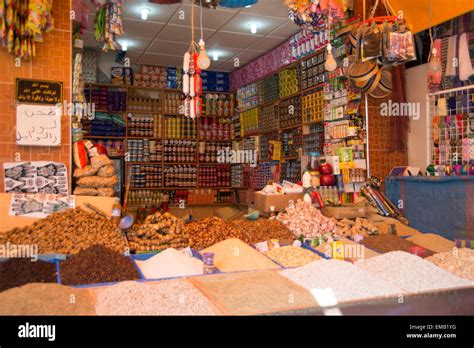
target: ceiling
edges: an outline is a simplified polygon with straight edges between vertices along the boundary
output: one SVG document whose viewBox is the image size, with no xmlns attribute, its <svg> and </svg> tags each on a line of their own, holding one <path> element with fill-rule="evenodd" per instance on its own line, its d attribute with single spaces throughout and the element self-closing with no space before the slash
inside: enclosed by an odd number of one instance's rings
<svg viewBox="0 0 474 348">
<path fill-rule="evenodd" d="M 221 8 L 214 10 L 203 8 L 203 32 L 207 50 L 212 60 L 212 53 L 217 51 L 219 55 L 218 61 L 212 61 L 210 70 L 225 71 L 232 71 L 242 66 L 282 43 L 299 30 L 297 26 L 288 20 L 287 9 L 282 0 L 261 0 L 250 8 L 232 9 Z M 168 5 L 160 5 L 149 3 L 143 0 L 127 0 L 123 6 L 123 26 L 125 33 L 118 42 L 125 39 L 128 47 L 127 55 L 131 60 L 131 64 L 146 64 L 162 66 L 181 66 L 184 52 L 188 49 L 191 38 L 191 6 L 189 0 L 184 0 L 185 4 Z M 94 19 L 95 13 L 91 4 L 91 11 L 88 30 L 84 35 L 84 46 L 89 47 L 99 47 L 94 38 Z M 144 7 L 150 9 L 148 20 L 144 21 L 140 19 L 140 9 Z M 199 8 L 195 6 L 195 24 L 199 27 Z M 250 34 L 250 23 L 255 23 L 257 27 L 257 34 Z M 200 31 L 196 28 L 195 41 L 200 39 Z"/>
</svg>

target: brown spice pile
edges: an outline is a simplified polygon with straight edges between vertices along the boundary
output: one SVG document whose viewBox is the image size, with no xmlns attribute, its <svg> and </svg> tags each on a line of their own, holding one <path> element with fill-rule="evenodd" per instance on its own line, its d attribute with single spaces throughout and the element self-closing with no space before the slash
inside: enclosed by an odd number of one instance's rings
<svg viewBox="0 0 474 348">
<path fill-rule="evenodd" d="M 276 269 L 280 267 L 267 257 L 242 241 L 235 238 L 231 238 L 214 245 L 201 251 L 201 253 L 211 252 L 215 254 L 214 259 L 214 264 L 219 270 L 224 272 L 245 271 L 257 270 Z"/>
<path fill-rule="evenodd" d="M 192 222 L 186 225 L 184 232 L 189 238 L 189 246 L 198 250 L 205 248 L 230 238 L 238 238 L 248 243 L 249 239 L 242 231 L 229 222 L 216 217 L 208 217 L 195 222 Z"/>
<path fill-rule="evenodd" d="M 297 309 L 318 306 L 313 297 L 309 292 L 275 272 L 264 271 L 262 272 L 245 272 L 230 274 L 221 274 L 203 277 L 194 277 L 189 280 L 209 298 L 222 314 L 229 315 L 251 315 Z"/>
<path fill-rule="evenodd" d="M 243 230 L 248 235 L 249 239 L 248 243 L 252 244 L 272 239 L 277 239 L 281 241 L 293 241 L 295 237 L 285 225 L 279 221 L 275 220 L 260 219 L 256 221 L 244 220 L 243 219 L 234 221 L 235 225 Z"/>
<path fill-rule="evenodd" d="M 360 242 L 367 247 L 383 253 L 387 253 L 393 251 L 401 251 L 410 252 L 410 248 L 419 246 L 405 239 L 389 234 L 383 234 L 385 235 L 372 236 L 366 237 Z M 424 257 L 430 256 L 434 254 L 432 250 L 425 249 Z"/>
<path fill-rule="evenodd" d="M 40 261 L 32 262 L 31 259 L 14 258 L 0 263 L 0 292 L 12 288 L 35 282 L 40 283 L 55 283 L 57 279 L 56 276 L 56 264 Z"/>
<path fill-rule="evenodd" d="M 410 241 L 425 248 L 426 248 L 438 253 L 445 252 L 452 252 L 456 245 L 455 242 L 449 240 L 438 235 L 429 233 L 423 233 L 408 238 L 406 239 Z"/>
<path fill-rule="evenodd" d="M 96 283 L 115 282 L 139 279 L 139 275 L 132 261 L 124 255 L 99 245 L 95 245 L 70 257 L 65 261 L 60 263 L 60 268 L 61 280 L 63 284 L 70 285 L 92 284 Z"/>
<path fill-rule="evenodd" d="M 75 209 L 70 209 L 53 214 L 32 224 L 32 225 L 20 228 L 15 228 L 0 235 L 0 243 L 4 243 L 38 245 L 40 254 L 52 254 L 56 253 L 65 254 L 74 254 L 93 245 L 98 244 L 106 246 L 108 248 L 121 252 L 125 252 L 125 241 L 120 231 L 112 222 L 105 218 L 94 213 L 87 212 L 78 207 Z"/>
<path fill-rule="evenodd" d="M 95 315 L 94 299 L 87 289 L 78 289 L 56 284 L 50 284 L 32 283 L 0 293 L 0 315 Z"/>
</svg>

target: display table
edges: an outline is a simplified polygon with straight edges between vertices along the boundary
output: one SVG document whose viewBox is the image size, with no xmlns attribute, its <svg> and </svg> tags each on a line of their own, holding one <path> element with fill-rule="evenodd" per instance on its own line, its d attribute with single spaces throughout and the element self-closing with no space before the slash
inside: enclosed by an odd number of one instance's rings
<svg viewBox="0 0 474 348">
<path fill-rule="evenodd" d="M 410 226 L 425 232 L 439 234 L 446 238 L 453 240 L 457 238 L 462 239 L 474 239 L 474 176 L 461 176 L 457 177 L 386 177 L 386 192 L 389 199 L 397 205 L 400 199 L 403 203 L 403 212 L 410 222 Z"/>
<path fill-rule="evenodd" d="M 11 194 L 7 193 L 0 193 L 0 232 L 6 231 L 11 229 L 15 227 L 22 227 L 30 225 L 39 219 L 35 218 L 18 216 L 9 216 L 9 208 L 10 204 Z M 80 207 L 86 210 L 90 210 L 84 206 L 85 202 L 93 205 L 101 210 L 105 213 L 110 216 L 112 211 L 112 207 L 115 201 L 114 197 L 105 197 L 83 196 L 76 196 L 76 207 Z"/>
</svg>

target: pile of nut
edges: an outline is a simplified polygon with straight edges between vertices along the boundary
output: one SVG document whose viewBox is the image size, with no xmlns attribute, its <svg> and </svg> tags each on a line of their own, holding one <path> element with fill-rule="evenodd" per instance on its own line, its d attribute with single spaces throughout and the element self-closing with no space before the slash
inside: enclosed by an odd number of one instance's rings
<svg viewBox="0 0 474 348">
<path fill-rule="evenodd" d="M 237 238 L 248 243 L 250 238 L 241 230 L 237 228 L 231 223 L 216 217 L 209 217 L 198 221 L 189 223 L 190 224 L 185 225 L 185 233 L 189 238 L 189 246 L 198 250 L 208 247 L 230 238 Z"/>
<path fill-rule="evenodd" d="M 237 227 L 242 228 L 249 238 L 249 243 L 256 243 L 272 239 L 284 240 L 288 240 L 290 241 L 294 240 L 294 235 L 290 231 L 284 224 L 279 221 L 275 220 L 270 220 L 260 219 L 256 221 L 242 220 L 237 220 L 234 222 Z"/>
<path fill-rule="evenodd" d="M 474 250 L 467 248 L 460 248 L 447 252 L 439 253 L 429 257 L 425 259 L 430 261 L 447 271 L 452 273 L 459 277 L 466 279 L 473 280 L 474 282 Z"/>
<path fill-rule="evenodd" d="M 332 237 L 339 234 L 335 219 L 326 217 L 317 209 L 312 205 L 299 200 L 294 205 L 286 208 L 286 212 L 281 213 L 277 216 L 277 220 L 281 221 L 297 238 L 301 236 L 308 238 Z"/>
<path fill-rule="evenodd" d="M 43 219 L 36 221 L 32 225 L 20 228 L 15 228 L 0 235 L 0 245 L 9 242 L 13 244 L 32 245 L 38 245 L 38 252 L 41 254 L 75 254 L 82 250 L 98 244 L 121 253 L 125 252 L 126 245 L 123 236 L 118 228 L 112 222 L 105 218 L 94 213 L 87 212 L 78 207 L 75 209 L 70 209 L 55 213 Z"/>
<path fill-rule="evenodd" d="M 355 235 L 359 234 L 365 237 L 371 235 L 376 235 L 380 234 L 378 228 L 372 223 L 368 219 L 362 218 L 356 218 L 355 221 L 347 219 L 343 219 L 336 222 L 336 224 L 339 228 L 339 233 L 345 237 L 353 238 Z"/>
<path fill-rule="evenodd" d="M 134 252 L 141 252 L 161 250 L 169 248 L 180 248 L 188 246 L 188 238 L 184 231 L 182 220 L 169 213 L 164 213 L 156 212 L 155 214 L 148 216 L 142 224 L 134 226 L 132 229 L 127 232 L 127 237 L 131 251 Z"/>
</svg>

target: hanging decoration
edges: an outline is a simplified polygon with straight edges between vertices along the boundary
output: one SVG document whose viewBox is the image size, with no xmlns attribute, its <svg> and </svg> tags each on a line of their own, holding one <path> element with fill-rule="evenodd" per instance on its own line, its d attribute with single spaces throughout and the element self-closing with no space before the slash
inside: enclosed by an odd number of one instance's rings
<svg viewBox="0 0 474 348">
<path fill-rule="evenodd" d="M 194 4 L 198 5 L 196 6 L 204 7 L 208 8 L 213 9 L 217 8 L 221 1 L 219 0 L 194 0 Z"/>
<path fill-rule="evenodd" d="M 8 53 L 20 58 L 25 59 L 33 58 L 36 55 L 35 42 L 43 42 L 43 35 L 54 29 L 54 23 L 52 15 L 52 0 L 0 0 L 0 39 L 3 46 L 7 49 Z"/>
<path fill-rule="evenodd" d="M 102 51 L 115 50 L 120 49 L 121 45 L 117 42 L 118 38 L 124 34 L 122 22 L 122 8 L 123 0 L 92 0 L 97 10 L 95 20 L 95 38 L 102 46 Z"/>
<path fill-rule="evenodd" d="M 348 35 L 351 55 L 347 57 L 343 65 L 343 72 L 353 84 L 364 92 L 375 98 L 384 98 L 392 92 L 392 76 L 391 67 L 416 59 L 413 34 L 405 25 L 403 19 L 392 15 L 394 12 L 388 0 L 382 0 L 387 16 L 374 17 L 377 8 L 380 0 L 376 0 L 371 10 L 367 20 L 353 25 Z"/>
<path fill-rule="evenodd" d="M 288 7 L 288 16 L 291 21 L 300 26 L 304 32 L 316 32 L 321 30 L 321 26 L 325 24 L 326 18 L 330 16 L 336 19 L 344 19 L 344 12 L 343 5 L 341 0 L 285 0 L 284 2 Z"/>
<path fill-rule="evenodd" d="M 195 5 L 192 3 L 191 10 L 191 42 L 188 51 L 184 54 L 183 61 L 183 74 L 182 91 L 185 96 L 184 111 L 185 116 L 193 118 L 198 117 L 202 114 L 202 101 L 201 97 L 202 91 L 201 66 L 206 66 L 208 58 L 205 49 L 205 44 L 202 35 L 202 5 L 201 8 L 201 38 L 200 42 L 201 46 L 198 46 L 195 41 L 194 36 L 195 31 L 194 20 L 194 13 Z M 198 55 L 197 51 L 198 47 L 201 51 Z"/>
</svg>

